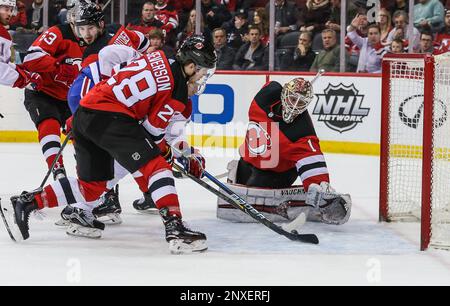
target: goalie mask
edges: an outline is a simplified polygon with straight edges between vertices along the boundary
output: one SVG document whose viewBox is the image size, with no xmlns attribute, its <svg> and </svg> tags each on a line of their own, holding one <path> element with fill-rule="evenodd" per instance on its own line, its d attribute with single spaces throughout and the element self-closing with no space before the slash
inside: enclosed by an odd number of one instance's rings
<svg viewBox="0 0 450 306">
<path fill-rule="evenodd" d="M 313 96 L 312 86 L 310 82 L 302 78 L 295 78 L 289 82 L 284 85 L 281 94 L 282 113 L 283 121 L 287 123 L 291 123 L 296 117 L 304 112 L 307 108 L 309 104 L 312 100 Z"/>
</svg>

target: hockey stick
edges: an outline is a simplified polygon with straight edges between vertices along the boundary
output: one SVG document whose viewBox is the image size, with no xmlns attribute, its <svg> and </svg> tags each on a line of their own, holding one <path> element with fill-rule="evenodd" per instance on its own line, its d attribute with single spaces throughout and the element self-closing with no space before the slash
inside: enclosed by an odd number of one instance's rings
<svg viewBox="0 0 450 306">
<path fill-rule="evenodd" d="M 291 240 L 307 243 L 317 244 L 320 242 L 315 234 L 300 234 L 294 229 L 292 229 L 290 232 L 288 228 L 294 228 L 301 224 L 305 222 L 306 217 L 303 213 L 300 216 L 284 229 L 270 221 L 263 215 L 230 189 L 205 170 L 204 175 L 220 188 L 225 191 L 228 195 L 225 194 L 218 190 L 217 190 L 202 180 L 190 174 L 182 167 L 175 163 L 172 164 L 174 168 L 190 178 L 206 189 L 229 203 L 234 207 L 242 211 L 254 219 L 277 233 L 286 237 Z M 181 155 L 180 159 L 186 158 Z"/>
<path fill-rule="evenodd" d="M 180 179 L 188 178 L 184 175 L 184 174 L 177 171 L 172 171 L 174 177 Z M 227 177 L 228 173 L 229 172 L 224 172 L 226 173 L 222 173 L 213 177 L 217 178 L 215 179 L 221 179 L 225 177 Z"/>
<path fill-rule="evenodd" d="M 66 136 L 66 137 L 54 160 L 48 170 L 47 173 L 38 189 L 38 190 L 42 190 L 55 165 L 62 153 L 65 147 L 69 141 L 71 137 L 72 133 L 72 131 L 69 131 Z"/>
</svg>

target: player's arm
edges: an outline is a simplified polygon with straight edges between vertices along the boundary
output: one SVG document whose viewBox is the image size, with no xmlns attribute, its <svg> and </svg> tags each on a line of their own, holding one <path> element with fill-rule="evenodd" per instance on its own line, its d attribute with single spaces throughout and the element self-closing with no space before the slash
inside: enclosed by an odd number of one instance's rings
<svg viewBox="0 0 450 306">
<path fill-rule="evenodd" d="M 294 144 L 295 148 L 296 167 L 298 174 L 301 179 L 306 192 L 306 204 L 312 206 L 319 211 L 322 221 L 329 224 L 339 225 L 347 222 L 350 216 L 351 210 L 351 199 L 349 195 L 340 194 L 331 187 L 330 182 L 328 168 L 324 157 L 320 147 L 319 139 L 315 136 L 308 136 L 302 138 Z"/>
<path fill-rule="evenodd" d="M 58 28 L 51 28 L 38 37 L 32 45 L 28 50 L 23 62 L 23 65 L 26 70 L 36 72 L 51 72 L 57 69 L 58 65 L 58 59 L 54 56 L 58 50 L 59 45 L 63 39 L 62 34 Z"/>
<path fill-rule="evenodd" d="M 99 52 L 98 57 L 99 61 L 99 65 L 102 76 L 107 77 L 111 77 L 114 73 L 116 71 L 120 70 L 121 66 L 128 64 L 131 61 L 137 59 L 142 56 L 139 52 L 132 48 L 127 46 L 119 45 L 111 45 L 106 47 L 105 47 Z"/>
<path fill-rule="evenodd" d="M 150 41 L 146 38 L 144 34 L 138 31 L 128 30 L 124 30 L 127 31 L 127 35 L 131 38 L 134 47 L 138 52 L 142 53 L 146 52 L 150 45 Z"/>
</svg>

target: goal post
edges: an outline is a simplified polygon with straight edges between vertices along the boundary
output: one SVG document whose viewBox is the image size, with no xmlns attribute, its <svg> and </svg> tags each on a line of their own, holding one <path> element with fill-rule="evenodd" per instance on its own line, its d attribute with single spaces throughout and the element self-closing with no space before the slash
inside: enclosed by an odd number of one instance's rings
<svg viewBox="0 0 450 306">
<path fill-rule="evenodd" d="M 380 205 L 379 209 L 380 221 L 421 221 L 421 251 L 431 246 L 450 249 L 450 124 L 447 111 L 450 105 L 450 54 L 435 55 L 409 54 L 389 54 L 384 57 L 382 65 L 382 106 L 380 146 Z"/>
</svg>

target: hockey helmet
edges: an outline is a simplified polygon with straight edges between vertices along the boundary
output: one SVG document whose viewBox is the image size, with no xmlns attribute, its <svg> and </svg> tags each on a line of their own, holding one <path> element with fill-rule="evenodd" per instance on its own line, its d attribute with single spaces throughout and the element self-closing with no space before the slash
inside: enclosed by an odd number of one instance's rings
<svg viewBox="0 0 450 306">
<path fill-rule="evenodd" d="M 14 0 L 0 0 L 0 6 L 6 6 L 16 8 L 16 1 Z"/>
<path fill-rule="evenodd" d="M 76 26 L 91 25 L 99 25 L 100 21 L 104 21 L 104 14 L 100 7 L 96 4 L 92 2 L 88 1 L 83 1 L 83 0 L 79 2 L 79 5 L 74 6 L 77 7 L 76 18 L 75 22 Z"/>
<path fill-rule="evenodd" d="M 312 86 L 310 82 L 304 79 L 299 77 L 292 80 L 287 83 L 283 86 L 281 94 L 282 114 L 283 120 L 287 123 L 291 123 L 297 116 L 301 114 L 305 111 L 312 100 L 313 96 L 313 91 Z"/>
<path fill-rule="evenodd" d="M 198 87 L 196 94 L 199 95 L 205 90 L 207 80 L 215 73 L 217 59 L 217 55 L 213 45 L 212 45 L 211 41 L 205 39 L 204 35 L 194 35 L 187 38 L 180 47 L 177 52 L 176 59 L 182 66 L 192 63 L 196 64 L 197 74 L 202 75 L 202 77 L 195 81 Z"/>
<path fill-rule="evenodd" d="M 17 11 L 16 0 L 0 0 L 0 6 L 12 7 L 12 14 L 13 16 L 17 15 Z"/>
</svg>

